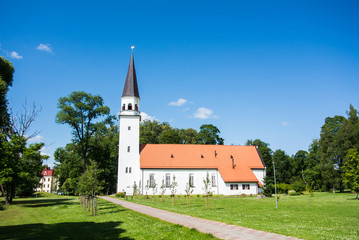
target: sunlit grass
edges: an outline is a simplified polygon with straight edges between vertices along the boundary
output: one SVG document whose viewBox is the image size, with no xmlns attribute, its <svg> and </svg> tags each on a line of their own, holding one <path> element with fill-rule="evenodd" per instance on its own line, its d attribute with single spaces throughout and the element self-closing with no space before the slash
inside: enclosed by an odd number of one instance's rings
<svg viewBox="0 0 359 240">
<path fill-rule="evenodd" d="M 135 199 L 131 201 L 171 211 L 189 215 L 223 222 L 285 235 L 306 239 L 359 239 L 359 201 L 354 199 L 356 195 L 345 193 L 315 193 L 313 197 L 309 195 L 289 196 L 280 196 L 279 203 L 279 209 L 275 210 L 275 202 L 274 198 L 259 199 L 255 197 L 243 197 L 229 198 L 215 196 L 211 198 L 211 210 L 205 210 L 205 198 L 195 195 L 191 197 L 191 207 L 187 207 L 186 199 L 183 195 L 175 200 L 175 206 L 172 206 L 170 198 L 166 197 L 163 203 L 157 196 L 153 203 L 151 195 L 149 199 L 135 197 Z"/>
<path fill-rule="evenodd" d="M 43 194 L 37 198 L 32 198 L 16 199 L 13 205 L 9 206 L 5 206 L 5 210 L 0 211 L 0 239 L 214 239 L 213 236 L 201 233 L 195 230 L 172 224 L 132 211 L 106 201 L 99 199 L 98 216 L 93 217 L 89 214 L 85 216 L 77 197 L 59 196 L 48 194 Z"/>
</svg>

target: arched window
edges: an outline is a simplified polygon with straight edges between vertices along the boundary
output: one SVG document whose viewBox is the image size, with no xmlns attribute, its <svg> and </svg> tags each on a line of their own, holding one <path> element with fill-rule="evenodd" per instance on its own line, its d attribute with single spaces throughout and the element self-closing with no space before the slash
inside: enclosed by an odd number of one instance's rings
<svg viewBox="0 0 359 240">
<path fill-rule="evenodd" d="M 135 104 L 135 110 L 138 111 L 138 106 L 139 105 Z"/>
<path fill-rule="evenodd" d="M 130 166 L 129 168 L 129 173 L 131 173 L 131 169 L 132 170 Z"/>
<path fill-rule="evenodd" d="M 132 104 L 130 102 L 128 105 L 128 110 L 132 110 Z"/>
<path fill-rule="evenodd" d="M 125 104 L 122 105 L 122 110 L 125 110 Z"/>
<path fill-rule="evenodd" d="M 125 173 L 128 173 L 128 167 L 126 167 Z"/>
<path fill-rule="evenodd" d="M 130 152 L 130 146 L 128 146 L 127 151 L 128 152 Z"/>
</svg>

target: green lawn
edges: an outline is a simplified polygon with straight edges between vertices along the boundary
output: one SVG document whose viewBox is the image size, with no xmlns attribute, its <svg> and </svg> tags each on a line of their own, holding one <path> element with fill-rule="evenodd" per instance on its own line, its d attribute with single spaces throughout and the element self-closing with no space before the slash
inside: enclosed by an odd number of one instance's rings
<svg viewBox="0 0 359 240">
<path fill-rule="evenodd" d="M 94 217 L 90 216 L 85 216 L 77 198 L 45 194 L 45 197 L 35 198 L 16 199 L 13 205 L 9 206 L 5 206 L 5 210 L 0 211 L 0 239 L 216 239 L 211 235 L 203 234 L 194 229 L 189 229 L 181 226 L 168 223 L 124 208 L 100 199 L 98 216 Z"/>
<path fill-rule="evenodd" d="M 187 207 L 185 196 L 176 199 L 174 208 L 171 205 L 171 201 L 168 197 L 163 204 L 157 196 L 153 203 L 151 195 L 149 200 L 135 198 L 131 201 L 171 211 L 189 215 L 223 222 L 285 235 L 292 236 L 304 239 L 359 239 L 359 201 L 355 199 L 355 195 L 346 193 L 315 193 L 313 197 L 309 195 L 291 196 L 280 196 L 279 203 L 279 209 L 275 210 L 275 198 L 259 199 L 255 197 L 247 197 L 233 198 L 215 197 L 211 198 L 211 210 L 205 210 L 205 201 L 203 197 L 192 196 L 191 207 Z"/>
</svg>

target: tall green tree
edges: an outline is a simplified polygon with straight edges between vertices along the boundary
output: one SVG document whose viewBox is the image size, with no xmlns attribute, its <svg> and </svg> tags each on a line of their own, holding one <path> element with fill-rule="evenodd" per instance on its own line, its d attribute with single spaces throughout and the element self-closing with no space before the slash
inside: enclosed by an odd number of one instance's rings
<svg viewBox="0 0 359 240">
<path fill-rule="evenodd" d="M 289 184 L 292 175 L 291 170 L 292 166 L 291 165 L 291 161 L 290 156 L 289 156 L 282 150 L 279 149 L 275 151 L 273 155 L 273 161 L 275 162 L 276 174 L 277 183 L 284 183 Z"/>
<path fill-rule="evenodd" d="M 158 144 L 160 136 L 166 124 L 167 123 L 161 123 L 155 120 L 154 121 L 146 120 L 140 124 L 140 144 Z"/>
<path fill-rule="evenodd" d="M 356 199 L 358 199 L 359 185 L 359 154 L 357 148 L 352 148 L 348 150 L 348 153 L 346 157 L 346 162 L 344 163 L 343 170 L 343 180 L 352 191 L 356 192 Z"/>
<path fill-rule="evenodd" d="M 179 134 L 181 139 L 181 143 L 186 144 L 198 144 L 199 140 L 199 136 L 198 132 L 194 129 L 190 128 L 186 129 L 181 129 Z"/>
<path fill-rule="evenodd" d="M 109 127 L 97 132 L 90 140 L 90 146 L 89 159 L 97 162 L 99 169 L 103 170 L 99 176 L 99 180 L 104 181 L 103 188 L 103 192 L 108 195 L 116 192 L 117 177 L 118 161 L 118 153 L 119 135 L 119 131 L 117 126 L 111 125 Z"/>
<path fill-rule="evenodd" d="M 159 137 L 159 143 L 162 144 L 180 144 L 182 143 L 181 139 L 180 132 L 179 130 L 171 127 L 171 128 L 166 129 L 162 131 L 161 135 Z"/>
<path fill-rule="evenodd" d="M 78 146 L 73 143 L 69 143 L 63 148 L 57 148 L 54 153 L 55 165 L 55 169 L 56 169 L 55 173 L 57 177 L 62 190 L 73 193 L 75 193 L 79 179 L 80 179 L 83 168 L 81 157 L 79 153 Z"/>
<path fill-rule="evenodd" d="M 224 139 L 219 136 L 220 132 L 220 130 L 215 126 L 211 124 L 204 124 L 200 127 L 199 136 L 199 143 L 202 144 L 221 145 L 225 144 L 224 143 Z"/>
<path fill-rule="evenodd" d="M 0 56 L 0 133 L 6 134 L 5 133 L 7 130 L 9 123 L 8 102 L 7 97 L 7 93 L 10 87 L 12 86 L 14 69 L 10 61 L 6 60 L 4 57 Z"/>
<path fill-rule="evenodd" d="M 85 171 L 88 158 L 90 144 L 89 143 L 90 139 L 99 129 L 112 122 L 113 116 L 109 115 L 110 111 L 109 107 L 105 106 L 102 97 L 98 95 L 94 95 L 81 91 L 74 91 L 67 97 L 60 98 L 58 104 L 59 111 L 56 116 L 56 122 L 62 124 L 67 124 L 73 129 L 73 139 L 74 143 L 78 144 L 80 152 L 83 168 L 83 172 Z"/>
</svg>

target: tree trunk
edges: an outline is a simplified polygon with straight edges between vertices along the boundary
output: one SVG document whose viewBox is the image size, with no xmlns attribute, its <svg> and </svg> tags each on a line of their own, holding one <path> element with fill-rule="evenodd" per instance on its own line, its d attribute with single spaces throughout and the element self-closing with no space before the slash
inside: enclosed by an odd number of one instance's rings
<svg viewBox="0 0 359 240">
<path fill-rule="evenodd" d="M 4 189 L 3 185 L 1 183 L 0 188 L 1 186 L 1 191 L 5 199 L 5 204 L 8 205 L 10 204 L 8 198 L 8 194 Z"/>
<path fill-rule="evenodd" d="M 174 206 L 174 195 L 172 195 L 172 206 Z"/>
</svg>

